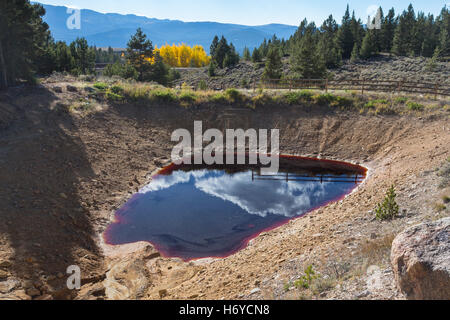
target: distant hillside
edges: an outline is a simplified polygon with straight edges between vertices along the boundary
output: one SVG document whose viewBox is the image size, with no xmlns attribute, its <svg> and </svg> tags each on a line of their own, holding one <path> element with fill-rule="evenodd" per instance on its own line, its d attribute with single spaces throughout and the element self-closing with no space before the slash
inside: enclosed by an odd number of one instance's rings
<svg viewBox="0 0 450 320">
<path fill-rule="evenodd" d="M 264 38 L 270 38 L 275 34 L 280 38 L 289 38 L 298 27 L 288 25 L 274 24 L 259 26 L 249 26 L 211 22 L 185 22 L 173 20 L 161 20 L 133 15 L 105 14 L 90 10 L 81 10 L 81 30 L 69 30 L 66 26 L 66 21 L 69 16 L 66 7 L 47 5 L 43 5 L 47 12 L 44 19 L 49 25 L 55 39 L 70 42 L 79 37 L 85 37 L 89 43 L 98 47 L 109 47 L 124 48 L 132 34 L 140 26 L 154 43 L 159 46 L 166 44 L 178 43 L 183 42 L 189 45 L 200 44 L 208 51 L 212 40 L 215 35 L 223 35 L 234 44 L 237 50 L 241 53 L 245 46 L 252 48 L 260 45 Z"/>
</svg>

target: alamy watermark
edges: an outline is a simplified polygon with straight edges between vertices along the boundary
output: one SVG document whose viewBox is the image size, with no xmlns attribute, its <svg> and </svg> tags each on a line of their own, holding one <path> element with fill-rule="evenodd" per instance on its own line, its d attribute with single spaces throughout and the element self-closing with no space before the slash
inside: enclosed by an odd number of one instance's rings
<svg viewBox="0 0 450 320">
<path fill-rule="evenodd" d="M 227 129 L 225 135 L 219 129 L 209 129 L 203 133 L 203 123 L 200 121 L 194 121 L 194 138 L 188 129 L 177 129 L 172 133 L 171 142 L 181 142 L 173 148 L 172 155 L 172 160 L 174 164 L 192 164 L 192 157 L 195 165 L 211 165 L 215 164 L 222 165 L 246 165 L 244 164 L 255 165 L 260 164 L 268 167 L 261 167 L 261 174 L 274 174 L 278 173 L 279 167 L 279 129 L 274 129 L 270 130 L 270 145 L 271 149 L 269 153 L 268 146 L 269 130 L 265 129 L 249 129 L 245 131 L 242 129 Z M 247 154 L 246 141 L 248 141 L 248 157 L 245 155 Z M 204 143 L 211 143 L 207 146 L 203 147 Z M 248 158 L 249 163 L 245 163 Z"/>
<path fill-rule="evenodd" d="M 368 7 L 367 11 L 368 19 L 367 24 L 367 28 L 371 30 L 380 30 L 382 27 L 382 11 L 381 7 L 376 5 L 373 5 Z"/>
<path fill-rule="evenodd" d="M 69 276 L 66 282 L 67 288 L 70 290 L 79 290 L 81 287 L 81 272 L 80 267 L 75 265 L 72 265 L 67 268 L 66 272 Z"/>
<path fill-rule="evenodd" d="M 81 11 L 80 9 L 72 8 L 67 8 L 67 9 L 66 13 L 70 15 L 66 21 L 66 25 L 69 30 L 73 30 L 75 29 L 80 30 L 81 28 Z"/>
</svg>

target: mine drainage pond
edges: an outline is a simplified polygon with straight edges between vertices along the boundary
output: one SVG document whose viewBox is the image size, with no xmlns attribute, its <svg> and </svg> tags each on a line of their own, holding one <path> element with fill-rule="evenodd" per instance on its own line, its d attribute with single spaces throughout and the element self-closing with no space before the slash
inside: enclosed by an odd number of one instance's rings
<svg viewBox="0 0 450 320">
<path fill-rule="evenodd" d="M 122 207 L 116 213 L 114 222 L 108 227 L 104 234 L 105 242 L 110 245 L 122 245 L 143 241 L 150 242 L 163 256 L 180 258 L 186 261 L 211 257 L 227 257 L 245 248 L 249 241 L 265 231 L 269 231 L 330 203 L 340 200 L 350 193 L 365 179 L 367 170 L 360 166 L 342 162 L 286 156 L 280 158 L 280 169 L 277 175 L 262 175 L 259 166 L 240 166 L 172 165 L 163 169 Z"/>
</svg>

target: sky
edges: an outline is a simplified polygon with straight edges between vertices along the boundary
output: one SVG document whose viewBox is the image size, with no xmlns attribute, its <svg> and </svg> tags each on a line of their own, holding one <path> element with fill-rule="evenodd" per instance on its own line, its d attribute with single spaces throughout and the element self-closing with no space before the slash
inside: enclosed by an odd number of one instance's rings
<svg viewBox="0 0 450 320">
<path fill-rule="evenodd" d="M 37 0 L 41 3 L 66 6 L 82 9 L 89 9 L 104 13 L 134 14 L 152 18 L 178 20 L 189 22 L 194 21 L 209 21 L 250 25 L 260 25 L 272 23 L 279 23 L 293 25 L 297 25 L 305 18 L 320 25 L 331 13 L 339 23 L 345 11 L 347 2 L 350 6 L 351 10 L 355 10 L 356 15 L 366 21 L 368 13 L 380 5 L 386 13 L 393 6 L 397 13 L 406 9 L 411 2 L 416 11 L 423 11 L 427 13 L 439 14 L 444 5 L 450 6 L 450 0 L 397 0 L 393 1 L 379 0 L 195 0 L 191 1 L 183 0 L 94 0 Z"/>
</svg>

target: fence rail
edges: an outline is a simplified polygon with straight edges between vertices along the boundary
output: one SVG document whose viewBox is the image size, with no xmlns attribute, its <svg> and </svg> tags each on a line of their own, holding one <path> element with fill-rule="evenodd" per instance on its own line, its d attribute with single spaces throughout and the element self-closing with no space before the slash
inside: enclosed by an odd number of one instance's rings
<svg viewBox="0 0 450 320">
<path fill-rule="evenodd" d="M 366 91 L 398 92 L 426 94 L 434 95 L 436 99 L 439 96 L 450 96 L 450 87 L 444 84 L 427 82 L 400 81 L 394 80 L 376 80 L 354 79 L 333 80 L 325 79 L 270 79 L 266 80 L 262 80 L 259 84 L 259 86 L 268 89 L 287 89 L 291 90 L 300 89 L 316 89 L 328 91 L 329 90 L 350 90 L 361 91 L 362 95 Z M 255 90 L 258 86 L 258 85 L 255 81 L 254 86 Z"/>
<path fill-rule="evenodd" d="M 317 182 L 324 183 L 328 182 L 341 183 L 347 183 L 358 184 L 363 182 L 366 176 L 355 174 L 356 175 L 338 176 L 329 174 L 315 175 L 317 176 L 295 174 L 287 173 L 283 173 L 268 175 L 263 175 L 258 171 L 252 170 L 252 181 L 262 181 L 271 180 L 284 181 L 289 182 L 289 181 L 312 182 Z"/>
</svg>

